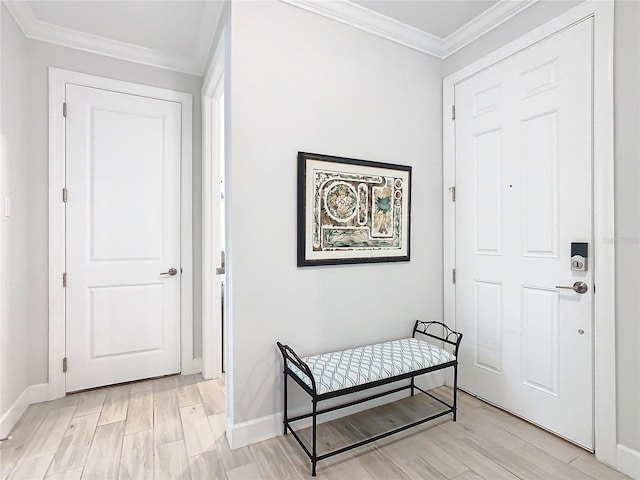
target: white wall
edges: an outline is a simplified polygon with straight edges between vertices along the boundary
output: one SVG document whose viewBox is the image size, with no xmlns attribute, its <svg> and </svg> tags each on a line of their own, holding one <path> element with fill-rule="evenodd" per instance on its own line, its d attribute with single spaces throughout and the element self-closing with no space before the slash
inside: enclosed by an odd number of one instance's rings
<svg viewBox="0 0 640 480">
<path fill-rule="evenodd" d="M 616 279 L 617 393 L 618 443 L 640 453 L 640 327 L 640 227 L 640 162 L 640 104 L 638 88 L 640 84 L 640 4 L 636 1 L 615 1 L 614 71 L 615 121 L 615 144 L 616 238 L 610 240 L 616 242 Z M 448 75 L 562 13 L 580 2 L 563 2 L 541 1 L 443 61 L 443 77 Z"/>
<path fill-rule="evenodd" d="M 0 266 L 0 418 L 4 417 L 30 383 L 29 361 L 27 353 L 29 348 L 30 320 L 34 310 L 30 286 L 36 275 L 31 271 L 30 246 L 31 239 L 36 233 L 31 227 L 30 217 L 31 213 L 30 162 L 28 147 L 30 141 L 29 128 L 31 119 L 28 108 L 28 87 L 27 42 L 4 5 L 0 3 L 1 17 L 1 79 L 0 184 Z M 4 197 L 11 199 L 11 217 L 4 217 Z M 43 300 L 46 305 L 46 295 Z"/>
<path fill-rule="evenodd" d="M 441 83 L 440 61 L 397 44 L 277 1 L 231 3 L 231 168 L 227 188 L 231 282 L 234 296 L 231 300 L 233 331 L 232 336 L 233 420 L 236 424 L 282 412 L 281 358 L 275 344 L 277 340 L 288 343 L 303 355 L 407 336 L 415 319 L 442 319 Z M 411 262 L 296 268 L 296 152 L 305 151 L 413 166 Z"/>
</svg>

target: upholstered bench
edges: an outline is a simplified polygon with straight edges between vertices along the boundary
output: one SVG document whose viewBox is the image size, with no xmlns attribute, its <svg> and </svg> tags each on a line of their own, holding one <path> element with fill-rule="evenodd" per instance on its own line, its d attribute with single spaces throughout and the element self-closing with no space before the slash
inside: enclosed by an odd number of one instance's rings
<svg viewBox="0 0 640 480">
<path fill-rule="evenodd" d="M 442 323 L 434 321 L 428 322 L 417 321 L 414 326 L 413 337 L 345 350 L 303 357 L 298 356 L 292 348 L 277 342 L 283 357 L 284 393 L 284 434 L 291 432 L 311 460 L 313 477 L 316 473 L 316 465 L 318 461 L 374 441 L 451 413 L 455 422 L 457 407 L 457 352 L 463 335 L 452 330 Z M 318 415 L 401 391 L 409 388 L 412 396 L 418 390 L 444 405 L 447 409 L 378 435 L 321 455 L 317 455 L 317 419 Z M 416 386 L 414 377 L 450 367 L 453 368 L 453 400 L 449 404 Z M 288 395 L 287 380 L 289 376 L 311 397 L 312 413 L 288 418 Z M 340 396 L 351 394 L 402 380 L 408 381 L 405 385 L 380 393 L 318 411 L 318 402 Z M 290 424 L 306 418 L 312 418 L 312 438 L 310 450 Z M 443 348 L 446 344 L 451 345 L 451 353 Z M 433 344 L 433 339 L 444 346 Z"/>
</svg>

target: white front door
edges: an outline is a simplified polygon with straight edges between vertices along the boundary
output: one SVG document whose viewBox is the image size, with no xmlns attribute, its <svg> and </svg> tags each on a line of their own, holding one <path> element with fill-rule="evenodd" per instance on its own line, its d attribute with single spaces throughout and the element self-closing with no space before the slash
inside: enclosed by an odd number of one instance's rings
<svg viewBox="0 0 640 480">
<path fill-rule="evenodd" d="M 181 107 L 179 103 L 77 85 L 67 84 L 66 89 L 66 219 L 66 355 L 67 359 L 66 392 L 180 372 L 180 189 Z"/>
<path fill-rule="evenodd" d="M 455 87 L 456 183 L 456 327 L 465 334 L 460 352 L 460 387 L 587 448 L 593 449 L 593 328 L 592 313 L 593 289 L 592 261 L 586 272 L 571 270 L 571 242 L 587 242 L 592 256 L 592 21 L 588 19 L 466 79 Z M 589 288 L 584 294 L 560 287 L 570 286 L 583 281 Z"/>
</svg>

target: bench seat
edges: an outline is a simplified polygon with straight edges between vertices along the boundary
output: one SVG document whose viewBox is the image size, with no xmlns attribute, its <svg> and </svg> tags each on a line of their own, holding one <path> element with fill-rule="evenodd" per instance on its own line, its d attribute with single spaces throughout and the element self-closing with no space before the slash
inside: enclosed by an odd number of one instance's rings
<svg viewBox="0 0 640 480">
<path fill-rule="evenodd" d="M 425 341 L 414 338 L 407 338 L 340 351 L 302 357 L 303 361 L 309 366 L 314 377 L 317 394 L 332 392 L 397 376 L 455 360 L 455 356 L 443 349 Z M 308 376 L 290 361 L 288 367 L 312 389 L 312 383 Z"/>
</svg>

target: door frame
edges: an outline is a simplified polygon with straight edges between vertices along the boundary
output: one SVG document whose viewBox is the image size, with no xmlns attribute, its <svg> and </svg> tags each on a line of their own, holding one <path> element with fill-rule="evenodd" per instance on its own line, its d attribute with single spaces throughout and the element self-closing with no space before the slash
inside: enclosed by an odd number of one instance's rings
<svg viewBox="0 0 640 480">
<path fill-rule="evenodd" d="M 65 210 L 61 192 L 65 184 L 65 122 L 62 110 L 67 83 L 175 102 L 181 104 L 182 126 L 181 138 L 180 249 L 182 272 L 180 294 L 181 370 L 183 374 L 195 373 L 198 366 L 193 358 L 193 271 L 192 248 L 192 94 L 143 85 L 56 68 L 49 67 L 49 246 L 49 287 L 49 345 L 48 388 L 49 400 L 66 395 L 65 378 L 62 368 L 62 360 L 65 356 L 66 330 L 65 291 L 62 284 L 62 276 L 65 269 Z"/>
<path fill-rule="evenodd" d="M 597 284 L 597 293 L 594 297 L 594 423 L 594 442 L 596 458 L 610 465 L 617 466 L 616 397 L 616 379 L 614 374 L 616 365 L 615 320 L 614 176 L 613 99 L 613 58 L 614 2 L 589 1 L 585 2 L 445 78 L 443 84 L 443 231 L 444 257 L 443 261 L 444 315 L 445 323 L 455 328 L 455 285 L 452 281 L 452 273 L 455 266 L 455 206 L 450 188 L 455 186 L 455 122 L 452 117 L 452 107 L 455 101 L 455 86 L 469 77 L 578 22 L 591 17 L 594 22 L 594 37 L 593 104 L 594 112 L 593 131 L 598 133 L 593 135 L 593 194 L 594 280 Z"/>
<path fill-rule="evenodd" d="M 221 300 L 212 290 L 216 280 L 215 265 L 219 265 L 219 253 L 222 247 L 215 227 L 222 224 L 220 209 L 214 207 L 213 201 L 219 199 L 221 194 L 220 185 L 221 176 L 220 163 L 226 160 L 219 157 L 217 146 L 226 139 L 220 137 L 215 121 L 220 116 L 221 110 L 220 99 L 225 90 L 225 30 L 223 29 L 208 70 L 203 81 L 202 92 L 202 140 L 203 144 L 202 173 L 202 248 L 203 254 L 202 281 L 202 374 L 205 379 L 218 378 L 222 373 L 221 353 L 218 349 L 223 342 L 222 317 L 214 312 L 221 312 Z"/>
</svg>

